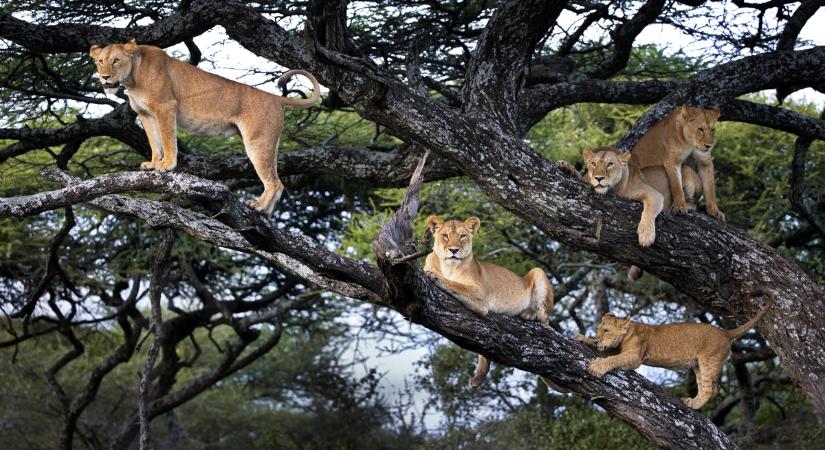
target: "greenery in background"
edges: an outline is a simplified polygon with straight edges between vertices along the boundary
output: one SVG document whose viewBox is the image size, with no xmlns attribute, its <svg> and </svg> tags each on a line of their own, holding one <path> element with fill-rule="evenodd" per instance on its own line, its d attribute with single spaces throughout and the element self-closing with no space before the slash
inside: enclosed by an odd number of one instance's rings
<svg viewBox="0 0 825 450">
<path fill-rule="evenodd" d="M 300 448 L 565 449 L 628 449 L 647 448 L 639 434 L 581 399 L 551 393 L 532 376 L 496 364 L 483 388 L 471 391 L 466 387 L 476 356 L 425 332 L 414 338 L 429 350 L 414 375 L 414 389 L 427 395 L 426 411 L 441 421 L 439 429 L 424 431 L 376 388 L 382 367 L 362 377 L 340 358 L 356 331 L 341 318 L 353 303 L 336 300 L 315 304 L 312 312 L 288 328 L 282 342 L 268 355 L 192 401 L 153 422 L 157 436 L 181 449 Z M 766 243 L 799 229 L 800 224 L 789 212 L 789 169 L 795 139 L 789 135 L 739 123 L 720 122 L 714 151 L 719 202 L 729 222 Z M 415 233 L 424 236 L 426 216 L 438 213 L 443 219 L 479 216 L 482 228 L 474 240 L 475 255 L 521 274 L 537 265 L 553 273 L 554 286 L 580 264 L 598 265 L 617 284 L 627 268 L 562 247 L 487 198 L 470 180 L 458 178 L 425 185 Z M 278 206 L 279 213 L 297 216 L 305 232 L 355 258 L 371 259 L 371 241 L 403 195 L 403 189 L 370 189 L 322 177 L 302 182 L 300 196 L 287 194 Z M 69 349 L 67 342 L 53 334 L 0 353 L 0 405 L 1 448 L 50 448 L 57 440 L 60 407 L 44 378 L 45 370 Z M 142 224 L 75 206 L 78 225 L 63 244 L 60 257 L 70 279 L 87 279 L 86 285 L 106 287 L 144 274 L 161 234 Z M 645 110 L 644 106 L 583 104 L 553 111 L 525 137 L 534 149 L 549 159 L 577 162 L 582 147 L 615 143 Z M 813 448 L 825 438 L 807 403 L 789 386 L 772 387 L 769 401 L 762 401 L 756 415 L 757 439 L 742 446 L 756 448 Z M 353 113 L 290 111 L 282 152 L 324 142 L 355 146 L 384 146 L 397 141 Z M 63 212 L 55 211 L 18 221 L 0 220 L 0 277 L 24 281 L 45 267 L 44 249 L 63 223 Z M 80 434 L 94 447 L 93 436 L 110 434 L 108 427 L 134 406 L 137 378 L 147 350 L 145 343 L 140 353 L 105 379 L 98 398 L 85 414 Z M 256 257 L 220 250 L 181 235 L 172 257 L 211 266 L 212 281 L 232 286 L 273 275 Z M 135 168 L 143 157 L 111 139 L 97 138 L 84 142 L 68 169 L 81 178 Z M 7 197 L 53 188 L 38 175 L 54 161 L 47 151 L 34 151 L 4 164 L 0 179 L 0 196 Z M 61 372 L 60 381 L 70 390 L 86 377 L 91 367 L 121 341 L 112 330 L 88 328 L 81 333 L 88 352 Z M 645 78 L 660 72 L 693 71 L 702 64 L 649 46 L 634 52 L 627 78 Z M 649 275 L 639 282 L 636 295 L 614 293 L 613 305 L 631 308 L 649 300 L 670 299 L 666 286 Z M 782 249 L 821 285 L 825 284 L 825 254 L 820 247 Z M 243 154 L 239 140 L 180 135 L 182 140 L 210 155 Z M 823 190 L 825 145 L 819 140 L 809 149 L 807 183 L 812 191 Z M 204 353 L 194 366 L 181 372 L 179 383 L 215 363 L 220 354 L 203 333 L 195 337 Z M 668 309 L 668 305 L 643 312 L 654 322 L 692 320 L 690 306 Z M 1 91 L 4 118 L 19 116 L 25 106 Z M 32 287 L 2 283 L 0 294 L 13 299 Z M 567 334 L 574 326 L 563 304 L 554 310 Z M 691 381 L 682 373 L 674 375 L 673 391 L 679 391 Z M 817 115 L 813 104 L 785 104 L 808 115 Z M 741 416 L 737 406 L 722 426 L 731 428 Z M 722 387 L 735 388 L 735 380 L 726 372 Z M 257 183 L 245 188 L 244 195 L 256 196 Z M 217 343 L 226 331 L 219 328 L 212 331 Z M 751 100 L 770 102 L 768 97 L 750 96 Z M 722 398 L 717 398 L 704 411 L 710 412 Z"/>
</svg>

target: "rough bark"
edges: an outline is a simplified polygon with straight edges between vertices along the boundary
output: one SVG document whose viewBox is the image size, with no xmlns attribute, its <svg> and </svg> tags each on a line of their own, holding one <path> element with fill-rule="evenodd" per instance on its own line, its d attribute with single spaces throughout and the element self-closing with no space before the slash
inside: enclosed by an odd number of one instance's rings
<svg viewBox="0 0 825 450">
<path fill-rule="evenodd" d="M 586 370 L 588 362 L 597 356 L 593 350 L 576 341 L 566 338 L 549 327 L 534 322 L 490 313 L 485 317 L 479 317 L 436 286 L 421 269 L 417 260 L 405 260 L 404 256 L 415 252 L 411 223 L 416 214 L 420 181 L 415 175 L 399 209 L 373 243 L 376 259 L 389 285 L 388 304 L 412 321 L 436 331 L 462 347 L 501 363 L 544 376 L 563 389 L 567 389 L 592 401 L 637 430 L 653 443 L 664 448 L 685 449 L 736 448 L 729 438 L 701 414 L 685 406 L 681 400 L 657 387 L 634 371 L 615 371 L 600 379 L 590 376 Z"/>
</svg>

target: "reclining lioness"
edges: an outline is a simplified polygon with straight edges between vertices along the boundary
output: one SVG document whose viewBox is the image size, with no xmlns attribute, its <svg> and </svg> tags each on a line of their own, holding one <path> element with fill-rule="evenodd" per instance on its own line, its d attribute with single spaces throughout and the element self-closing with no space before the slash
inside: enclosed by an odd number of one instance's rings
<svg viewBox="0 0 825 450">
<path fill-rule="evenodd" d="M 671 369 L 693 369 L 696 376 L 698 391 L 696 397 L 683 399 L 688 406 L 698 410 L 717 394 L 717 380 L 725 362 L 730 354 L 730 343 L 751 328 L 765 316 L 773 302 L 771 293 L 765 289 L 756 290 L 752 295 L 766 295 L 769 301 L 754 317 L 743 325 L 733 330 L 724 330 L 708 324 L 685 323 L 658 325 L 647 325 L 631 321 L 628 317 L 619 318 L 612 312 L 604 315 L 597 327 L 596 336 L 590 339 L 580 334 L 576 336 L 577 340 L 596 347 L 601 351 L 618 348 L 619 353 L 613 356 L 595 359 L 588 366 L 587 371 L 599 379 L 608 372 L 617 368 L 634 369 L 643 364 Z"/>
<path fill-rule="evenodd" d="M 429 273 L 440 287 L 455 297 L 470 310 L 484 317 L 490 311 L 511 316 L 518 316 L 548 325 L 550 312 L 553 306 L 553 289 L 544 271 L 538 268 L 531 269 L 523 278 L 500 266 L 479 261 L 473 256 L 472 245 L 472 238 L 479 228 L 480 220 L 474 216 L 464 221 L 455 220 L 443 221 L 434 214 L 427 219 L 427 225 L 434 237 L 433 250 L 426 258 L 424 270 Z M 476 371 L 470 382 L 470 387 L 477 387 L 483 380 L 489 369 L 489 360 L 479 354 Z"/>
<path fill-rule="evenodd" d="M 168 56 L 161 48 L 138 44 L 133 39 L 125 44 L 112 44 L 105 47 L 91 46 L 90 55 L 95 61 L 101 83 L 107 93 L 113 93 L 121 84 L 128 89 L 130 106 L 139 116 L 148 138 L 152 153 L 152 159 L 139 165 L 141 170 L 171 171 L 177 165 L 177 148 L 176 131 L 178 127 L 194 133 L 230 136 L 240 133 L 247 154 L 264 186 L 264 190 L 259 200 L 246 203 L 267 215 L 271 215 L 283 191 L 283 185 L 277 174 L 277 154 L 286 107 L 306 108 L 316 104 L 320 97 L 320 88 L 315 78 L 308 72 L 301 70 L 289 70 L 278 81 L 282 86 L 295 74 L 305 75 L 313 83 L 313 95 L 307 99 L 281 97 L 207 72 Z"/>
<path fill-rule="evenodd" d="M 583 176 L 571 165 L 563 161 L 556 163 L 560 169 L 575 176 L 589 185 L 598 193 L 603 194 L 607 192 L 642 202 L 644 207 L 637 229 L 639 244 L 644 247 L 651 245 L 655 239 L 655 219 L 662 210 L 670 206 L 671 197 L 664 169 L 660 167 L 651 167 L 641 171 L 631 158 L 631 152 L 622 152 L 613 147 L 602 147 L 594 150 L 585 147 L 581 153 L 588 172 Z M 683 165 L 681 169 L 684 182 L 685 196 L 691 199 L 697 198 L 702 192 L 699 177 L 689 166 Z"/>
</svg>

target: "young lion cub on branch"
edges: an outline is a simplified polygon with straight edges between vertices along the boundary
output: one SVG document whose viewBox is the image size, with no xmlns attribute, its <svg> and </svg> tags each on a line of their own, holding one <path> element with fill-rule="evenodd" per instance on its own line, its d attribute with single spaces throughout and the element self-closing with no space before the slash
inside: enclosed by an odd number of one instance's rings
<svg viewBox="0 0 825 450">
<path fill-rule="evenodd" d="M 522 278 L 511 271 L 500 266 L 478 261 L 472 254 L 472 237 L 479 229 L 480 219 L 472 217 L 463 222 L 458 220 L 444 221 L 432 214 L 427 220 L 427 225 L 434 237 L 433 250 L 426 258 L 424 270 L 433 275 L 437 284 L 455 297 L 470 310 L 484 317 L 490 311 L 511 316 L 520 316 L 529 320 L 536 320 L 544 324 L 549 324 L 549 314 L 553 306 L 553 289 L 544 271 L 538 268 L 533 268 Z M 479 354 L 476 371 L 470 382 L 470 387 L 476 387 L 481 384 L 489 369 L 489 360 Z"/>
<path fill-rule="evenodd" d="M 580 334 L 576 336 L 577 340 L 596 347 L 601 351 L 618 348 L 619 353 L 613 356 L 595 359 L 588 366 L 587 370 L 591 375 L 600 378 L 608 372 L 617 368 L 632 369 L 638 368 L 641 364 L 672 369 L 694 369 L 698 386 L 698 391 L 696 397 L 683 399 L 687 406 L 698 410 L 717 394 L 717 380 L 725 362 L 730 354 L 730 342 L 741 336 L 765 316 L 773 302 L 772 294 L 766 289 L 758 289 L 750 295 L 764 295 L 768 297 L 768 303 L 754 317 L 743 325 L 733 330 L 724 330 L 708 324 L 684 323 L 659 325 L 655 326 L 634 322 L 627 318 L 619 318 L 612 312 L 604 315 L 598 325 L 595 338 L 588 338 Z"/>
<path fill-rule="evenodd" d="M 141 170 L 171 171 L 177 165 L 177 148 L 176 131 L 178 127 L 194 133 L 230 136 L 240 133 L 247 154 L 264 186 L 264 190 L 259 200 L 246 202 L 267 216 L 271 215 L 283 191 L 283 185 L 277 174 L 277 154 L 284 118 L 284 108 L 306 108 L 316 104 L 320 97 L 320 88 L 316 79 L 308 72 L 301 70 L 289 70 L 278 81 L 282 87 L 295 74 L 305 75 L 313 84 L 313 95 L 307 99 L 298 99 L 276 96 L 255 88 L 209 73 L 169 56 L 159 47 L 138 44 L 133 39 L 125 44 L 112 44 L 104 47 L 91 46 L 90 55 L 95 61 L 99 74 L 99 80 L 107 93 L 113 93 L 121 84 L 128 89 L 130 107 L 138 114 L 147 135 L 152 152 L 151 160 L 140 165 Z"/>
</svg>

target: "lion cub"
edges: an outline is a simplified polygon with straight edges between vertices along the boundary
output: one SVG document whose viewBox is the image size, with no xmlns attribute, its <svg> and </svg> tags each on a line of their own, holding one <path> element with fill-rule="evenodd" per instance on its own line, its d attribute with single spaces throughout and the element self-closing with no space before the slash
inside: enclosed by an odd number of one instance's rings
<svg viewBox="0 0 825 450">
<path fill-rule="evenodd" d="M 434 214 L 427 219 L 427 225 L 434 237 L 433 250 L 426 258 L 424 270 L 433 276 L 438 285 L 456 298 L 469 309 L 484 317 L 490 311 L 511 316 L 519 316 L 529 320 L 536 320 L 546 325 L 550 322 L 548 317 L 553 305 L 553 289 L 544 271 L 538 268 L 533 268 L 522 278 L 511 271 L 500 266 L 479 261 L 472 254 L 472 238 L 479 228 L 481 222 L 476 216 L 463 221 L 455 220 L 443 221 Z M 470 387 L 476 387 L 481 384 L 489 369 L 489 360 L 479 354 L 476 371 L 470 382 Z"/>
<path fill-rule="evenodd" d="M 696 397 L 683 399 L 687 406 L 698 410 L 717 394 L 717 380 L 725 362 L 730 354 L 730 343 L 751 328 L 765 316 L 773 302 L 772 296 L 768 290 L 759 290 L 754 294 L 763 294 L 768 297 L 768 301 L 758 314 L 742 326 L 732 330 L 724 330 L 708 324 L 682 323 L 653 326 L 634 322 L 627 318 L 619 318 L 612 312 L 604 315 L 597 327 L 595 338 L 588 338 L 580 334 L 576 336 L 577 340 L 596 347 L 601 351 L 618 348 L 619 353 L 613 356 L 595 359 L 589 364 L 587 369 L 590 374 L 599 378 L 615 368 L 634 369 L 642 364 L 671 369 L 694 369 L 698 386 L 698 391 Z"/>
<path fill-rule="evenodd" d="M 105 47 L 92 46 L 89 53 L 95 61 L 99 75 L 99 80 L 107 94 L 114 93 L 121 84 L 128 89 L 130 106 L 139 116 L 148 138 L 152 153 L 152 159 L 139 165 L 141 170 L 171 171 L 177 165 L 177 146 L 176 131 L 178 127 L 195 133 L 230 136 L 240 133 L 247 154 L 265 188 L 259 200 L 246 202 L 267 216 L 271 215 L 283 191 L 283 185 L 277 174 L 277 153 L 284 120 L 284 108 L 308 108 L 320 100 L 320 88 L 316 79 L 308 72 L 301 70 L 289 70 L 278 81 L 283 86 L 293 74 L 305 75 L 313 84 L 313 95 L 305 100 L 282 97 L 209 73 L 169 56 L 160 47 L 137 45 L 133 39 L 125 44 L 112 44 Z"/>
<path fill-rule="evenodd" d="M 657 166 L 664 167 L 673 201 L 671 211 L 678 214 L 687 213 L 688 209 L 685 194 L 686 190 L 682 169 L 686 160 L 691 157 L 697 162 L 702 186 L 705 196 L 708 214 L 724 221 L 725 216 L 718 208 L 715 190 L 714 168 L 711 153 L 714 141 L 715 126 L 720 115 L 720 109 L 716 107 L 709 109 L 693 108 L 682 105 L 673 110 L 668 116 L 648 131 L 631 151 L 632 157 L 641 169 Z"/>
</svg>

